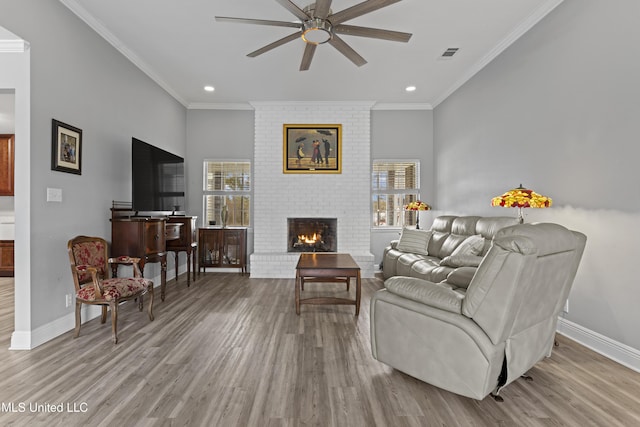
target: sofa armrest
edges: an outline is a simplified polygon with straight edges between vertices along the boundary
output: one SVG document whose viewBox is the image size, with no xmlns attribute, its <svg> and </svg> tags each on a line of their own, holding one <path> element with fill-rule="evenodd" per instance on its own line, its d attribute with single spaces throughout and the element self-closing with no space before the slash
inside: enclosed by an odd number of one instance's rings
<svg viewBox="0 0 640 427">
<path fill-rule="evenodd" d="M 446 283 L 459 288 L 468 288 L 469 285 L 474 276 L 477 269 L 476 267 L 459 267 L 453 271 L 447 276 Z"/>
<path fill-rule="evenodd" d="M 390 243 L 390 247 L 393 249 L 397 249 L 397 246 L 399 242 L 399 239 L 395 239 L 397 240 L 392 240 Z"/>
<path fill-rule="evenodd" d="M 399 276 L 389 278 L 385 282 L 385 288 L 390 292 L 399 296 L 436 308 L 458 314 L 461 314 L 463 295 L 450 289 L 435 283 L 413 277 Z"/>
</svg>

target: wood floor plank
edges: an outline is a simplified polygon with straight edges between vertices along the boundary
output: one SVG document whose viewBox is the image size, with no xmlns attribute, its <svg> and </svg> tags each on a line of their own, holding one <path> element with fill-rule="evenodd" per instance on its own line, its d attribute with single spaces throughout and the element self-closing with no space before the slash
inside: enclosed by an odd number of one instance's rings
<svg viewBox="0 0 640 427">
<path fill-rule="evenodd" d="M 372 294 L 383 286 L 381 279 L 363 279 L 361 314 L 354 316 L 352 307 L 304 305 L 299 316 L 295 314 L 294 279 L 253 279 L 235 273 L 205 273 L 187 289 L 183 281 L 168 283 L 166 302 L 155 301 L 153 323 L 131 303 L 121 306 L 119 314 L 119 344 L 114 346 L 110 339 L 110 325 L 95 319 L 83 324 L 80 337 L 73 340 L 71 331 L 31 351 L 8 351 L 13 324 L 13 278 L 0 278 L 0 399 L 0 425 L 37 426 L 315 426 L 640 426 L 640 375 L 561 336 L 554 353 L 531 370 L 534 381 L 517 380 L 502 391 L 505 402 L 499 403 L 490 398 L 479 401 L 458 396 L 424 383 L 374 360 L 370 350 L 369 303 Z M 305 297 L 327 295 L 349 297 L 342 284 L 308 284 L 303 292 Z M 65 405 L 63 412 L 39 411 L 7 412 L 10 403 Z M 66 405 L 84 404 L 88 412 L 67 412 Z"/>
</svg>

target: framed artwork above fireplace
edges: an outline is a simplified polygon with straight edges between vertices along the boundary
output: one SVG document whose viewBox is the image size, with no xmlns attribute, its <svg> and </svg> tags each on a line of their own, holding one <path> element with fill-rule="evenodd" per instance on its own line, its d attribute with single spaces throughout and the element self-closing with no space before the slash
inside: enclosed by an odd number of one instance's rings
<svg viewBox="0 0 640 427">
<path fill-rule="evenodd" d="M 339 174 L 342 172 L 342 125 L 338 124 L 283 124 L 283 173 Z"/>
</svg>

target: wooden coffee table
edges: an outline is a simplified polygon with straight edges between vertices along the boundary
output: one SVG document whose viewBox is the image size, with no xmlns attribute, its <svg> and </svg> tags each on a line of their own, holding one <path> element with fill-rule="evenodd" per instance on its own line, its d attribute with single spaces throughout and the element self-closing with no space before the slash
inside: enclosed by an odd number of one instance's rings
<svg viewBox="0 0 640 427">
<path fill-rule="evenodd" d="M 314 304 L 316 305 L 327 304 L 355 305 L 355 315 L 359 315 L 361 295 L 361 277 L 360 268 L 349 254 L 323 253 L 302 253 L 296 267 L 295 299 L 296 309 L 296 314 L 300 314 L 300 304 Z M 326 297 L 320 297 L 301 299 L 300 294 L 304 289 L 304 282 L 322 282 L 326 283 L 345 282 L 349 291 L 350 279 L 356 277 L 356 295 L 355 300 L 346 298 Z"/>
</svg>

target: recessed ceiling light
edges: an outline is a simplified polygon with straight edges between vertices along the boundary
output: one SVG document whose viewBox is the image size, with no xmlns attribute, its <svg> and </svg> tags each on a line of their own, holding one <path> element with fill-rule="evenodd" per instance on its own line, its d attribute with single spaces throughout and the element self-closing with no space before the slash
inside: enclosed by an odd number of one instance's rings
<svg viewBox="0 0 640 427">
<path fill-rule="evenodd" d="M 404 89 L 408 92 L 412 92 L 416 90 L 417 89 L 416 86 L 410 85 L 412 86 L 408 86 Z"/>
<path fill-rule="evenodd" d="M 208 92 L 213 92 L 215 90 L 213 86 L 206 86 L 205 85 L 204 90 Z"/>
</svg>

